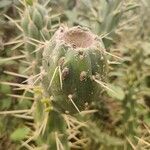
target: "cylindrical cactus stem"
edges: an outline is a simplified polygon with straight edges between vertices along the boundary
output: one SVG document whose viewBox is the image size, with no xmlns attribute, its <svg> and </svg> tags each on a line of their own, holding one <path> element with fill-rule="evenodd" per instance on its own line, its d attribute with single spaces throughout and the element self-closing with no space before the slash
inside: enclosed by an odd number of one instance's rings
<svg viewBox="0 0 150 150">
<path fill-rule="evenodd" d="M 38 40 L 41 44 L 41 41 L 50 40 L 50 34 L 49 30 L 50 28 L 48 24 L 48 23 L 50 20 L 49 16 L 48 15 L 48 10 L 43 6 L 35 2 L 31 5 L 28 5 L 26 6 L 23 14 L 22 15 L 21 25 L 23 30 L 24 37 L 25 43 L 25 48 L 27 55 L 27 60 L 31 62 L 36 61 L 36 64 L 33 74 L 36 74 L 40 72 L 40 70 L 39 68 L 42 64 L 42 57 L 43 49 L 40 49 L 39 46 L 41 46 L 38 42 Z"/>
<path fill-rule="evenodd" d="M 45 94 L 50 97 L 52 103 L 54 108 L 61 112 L 65 113 L 66 112 L 70 114 L 74 114 L 87 109 L 91 102 L 99 100 L 99 97 L 102 90 L 102 87 L 95 82 L 95 80 L 105 81 L 107 74 L 107 62 L 104 50 L 101 42 L 97 36 L 87 29 L 77 26 L 78 27 L 73 27 L 69 29 L 66 27 L 61 27 L 54 35 L 49 45 L 45 49 L 43 55 L 43 67 L 46 73 L 43 79 L 43 86 L 45 90 Z"/>
</svg>

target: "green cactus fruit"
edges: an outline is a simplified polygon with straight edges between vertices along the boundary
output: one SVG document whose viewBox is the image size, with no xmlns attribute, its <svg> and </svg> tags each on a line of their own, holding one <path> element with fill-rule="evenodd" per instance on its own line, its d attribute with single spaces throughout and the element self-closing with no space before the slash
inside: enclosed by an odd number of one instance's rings
<svg viewBox="0 0 150 150">
<path fill-rule="evenodd" d="M 107 73 L 107 62 L 104 50 L 101 45 L 102 44 L 97 36 L 92 33 L 87 29 L 78 26 L 69 29 L 65 27 L 58 29 L 54 35 L 51 41 L 44 51 L 43 56 L 43 67 L 45 71 L 45 75 L 43 78 L 43 88 L 44 86 L 46 96 L 49 96 L 54 108 L 55 108 L 60 112 L 74 114 L 89 108 L 87 107 L 93 102 L 99 100 L 100 92 L 101 94 L 102 88 L 94 81 L 96 80 L 105 81 Z"/>
</svg>

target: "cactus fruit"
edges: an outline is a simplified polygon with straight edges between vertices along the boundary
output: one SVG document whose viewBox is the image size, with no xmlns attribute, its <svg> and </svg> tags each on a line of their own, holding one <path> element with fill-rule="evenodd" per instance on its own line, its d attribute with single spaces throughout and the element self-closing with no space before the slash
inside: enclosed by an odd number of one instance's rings
<svg viewBox="0 0 150 150">
<path fill-rule="evenodd" d="M 74 114 L 84 110 L 88 109 L 91 103 L 98 100 L 99 102 L 99 97 L 102 90 L 101 86 L 94 81 L 100 81 L 102 82 L 106 80 L 107 70 L 107 62 L 104 49 L 101 42 L 99 38 L 90 31 L 89 30 L 79 26 L 75 27 L 69 28 L 65 27 L 61 27 L 57 30 L 52 39 L 45 48 L 43 55 L 43 68 L 45 72 L 42 83 L 45 90 L 45 96 L 50 98 L 51 101 L 54 108 L 61 112 L 65 113 Z"/>
</svg>

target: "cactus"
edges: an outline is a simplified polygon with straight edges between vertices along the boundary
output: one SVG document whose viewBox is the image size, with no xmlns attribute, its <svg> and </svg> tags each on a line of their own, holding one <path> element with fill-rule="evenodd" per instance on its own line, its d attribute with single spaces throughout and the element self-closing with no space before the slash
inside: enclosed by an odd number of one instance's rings
<svg viewBox="0 0 150 150">
<path fill-rule="evenodd" d="M 34 62 L 34 74 L 36 74 L 40 72 L 40 68 L 42 60 L 42 48 L 39 48 L 38 52 L 37 49 L 37 43 L 34 42 L 37 41 L 35 42 L 41 41 L 50 40 L 50 34 L 49 30 L 51 29 L 50 22 L 51 24 L 51 20 L 49 16 L 48 15 L 48 10 L 43 6 L 42 5 L 35 2 L 30 6 L 27 5 L 23 15 L 22 17 L 21 24 L 23 31 L 25 44 L 25 48 L 27 55 L 28 60 L 32 63 Z"/>
<path fill-rule="evenodd" d="M 79 26 L 68 29 L 65 27 L 61 27 L 55 34 L 51 41 L 46 47 L 43 54 L 43 68 L 45 72 L 43 79 L 43 86 L 45 90 L 45 95 L 49 97 L 54 107 L 61 112 L 66 113 L 73 114 L 88 109 L 91 103 L 95 101 L 99 101 L 100 91 L 101 93 L 102 89 L 95 81 L 99 80 L 102 82 L 106 80 L 107 70 L 107 62 L 102 44 L 96 35 L 95 35 L 88 30 Z"/>
</svg>

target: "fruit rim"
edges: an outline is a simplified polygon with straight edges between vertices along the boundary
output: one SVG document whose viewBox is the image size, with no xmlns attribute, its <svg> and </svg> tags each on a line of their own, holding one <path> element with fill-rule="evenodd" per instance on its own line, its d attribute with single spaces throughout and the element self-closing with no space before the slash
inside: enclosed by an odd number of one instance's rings
<svg viewBox="0 0 150 150">
<path fill-rule="evenodd" d="M 63 44 L 72 48 L 76 50 L 80 49 L 84 50 L 83 49 L 95 48 L 99 45 L 100 41 L 100 38 L 89 30 L 89 29 L 84 27 L 78 26 L 73 27 L 69 28 L 65 26 L 61 26 L 56 32 L 56 37 L 55 41 L 56 39 L 56 44 Z M 69 35 L 71 40 L 72 37 L 73 41 L 69 40 Z M 73 36 L 77 37 L 79 38 L 74 38 Z M 91 43 L 86 43 L 86 42 L 90 42 Z M 81 36 L 82 34 L 82 38 Z"/>
</svg>

